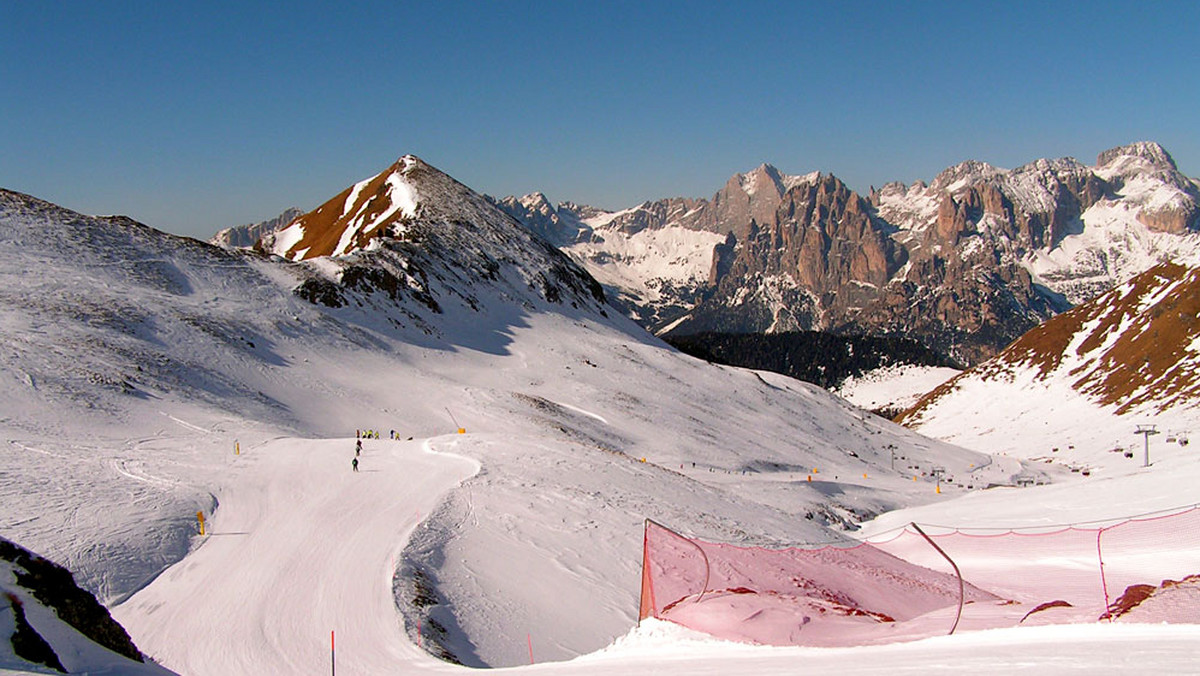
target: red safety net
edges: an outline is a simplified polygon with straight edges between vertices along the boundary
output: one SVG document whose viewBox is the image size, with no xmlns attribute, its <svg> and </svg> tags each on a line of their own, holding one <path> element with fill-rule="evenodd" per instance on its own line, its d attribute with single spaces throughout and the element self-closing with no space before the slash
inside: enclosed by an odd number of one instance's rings
<svg viewBox="0 0 1200 676">
<path fill-rule="evenodd" d="M 783 549 L 745 547 L 688 538 L 651 521 L 646 522 L 640 618 L 661 618 L 725 639 L 775 645 L 850 646 L 909 640 L 966 630 L 1038 624 L 1114 621 L 1200 623 L 1200 508 L 1181 512 L 1104 524 L 1003 532 L 909 526 L 878 539 L 851 546 L 796 547 Z"/>
</svg>

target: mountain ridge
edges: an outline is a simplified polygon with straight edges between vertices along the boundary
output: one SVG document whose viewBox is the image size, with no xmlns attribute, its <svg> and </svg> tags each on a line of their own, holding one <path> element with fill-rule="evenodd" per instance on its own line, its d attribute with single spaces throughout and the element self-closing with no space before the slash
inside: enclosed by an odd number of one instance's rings
<svg viewBox="0 0 1200 676">
<path fill-rule="evenodd" d="M 1035 160 L 1010 171 L 970 159 L 941 171 L 931 182 L 889 183 L 862 196 L 831 176 L 818 173 L 789 177 L 768 165 L 731 177 L 711 199 L 669 198 L 614 212 L 591 211 L 577 221 L 574 240 L 560 245 L 602 282 L 627 313 L 654 332 L 827 330 L 841 333 L 908 334 L 955 361 L 978 364 L 1043 320 L 1109 289 L 1167 257 L 1189 256 L 1200 250 L 1200 183 L 1180 173 L 1169 153 L 1156 142 L 1139 142 L 1102 151 L 1092 167 L 1071 158 Z M 542 196 L 540 218 L 571 224 L 561 213 L 579 210 L 576 205 L 553 211 Z M 523 223 L 532 219 L 519 200 L 503 199 L 507 211 Z"/>
</svg>

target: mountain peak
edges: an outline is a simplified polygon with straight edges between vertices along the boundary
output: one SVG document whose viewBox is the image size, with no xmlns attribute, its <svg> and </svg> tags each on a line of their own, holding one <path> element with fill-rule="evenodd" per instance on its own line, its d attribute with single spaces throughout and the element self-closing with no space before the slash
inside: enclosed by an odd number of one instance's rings
<svg viewBox="0 0 1200 676">
<path fill-rule="evenodd" d="M 1144 141 L 1109 149 L 1099 154 L 1097 161 L 1098 167 L 1108 167 L 1125 158 L 1136 158 L 1144 161 L 1154 168 L 1173 172 L 1178 171 L 1177 165 L 1169 153 L 1158 143 L 1151 141 Z"/>
<path fill-rule="evenodd" d="M 363 247 L 373 238 L 386 234 L 396 235 L 426 207 L 437 206 L 424 204 L 425 198 L 437 194 L 439 201 L 458 201 L 444 192 L 462 193 L 468 189 L 414 155 L 403 155 L 385 170 L 346 189 L 313 211 L 296 218 L 289 226 L 264 239 L 270 250 L 280 256 L 294 260 L 342 255 Z M 458 186 L 460 190 L 445 190 L 446 185 Z"/>
<path fill-rule="evenodd" d="M 774 191 L 775 195 L 781 195 L 786 191 L 780 172 L 772 165 L 764 163 L 749 172 L 736 174 L 729 179 L 729 187 L 736 187 L 745 193 L 748 197 L 753 198 L 765 189 Z"/>
<path fill-rule="evenodd" d="M 1000 174 L 1003 170 L 987 163 L 975 160 L 967 160 L 944 170 L 936 176 L 930 187 L 936 191 L 955 192 L 958 188 L 980 182 L 986 179 Z"/>
</svg>

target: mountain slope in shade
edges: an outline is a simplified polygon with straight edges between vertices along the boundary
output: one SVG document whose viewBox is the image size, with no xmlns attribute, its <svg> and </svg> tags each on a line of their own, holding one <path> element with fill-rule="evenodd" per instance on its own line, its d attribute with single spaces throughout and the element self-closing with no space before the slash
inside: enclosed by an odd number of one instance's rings
<svg viewBox="0 0 1200 676">
<path fill-rule="evenodd" d="M 1041 454 L 1100 466 L 1133 462 L 1119 450 L 1134 450 L 1141 461 L 1144 443 L 1133 435 L 1137 424 L 1155 424 L 1166 436 L 1156 441 L 1187 444 L 1189 431 L 1200 431 L 1200 268 L 1164 262 L 1090 302 L 1044 322 L 992 359 L 938 387 L 898 419 L 904 424 L 923 433 L 982 450 L 1027 456 Z M 1028 435 L 1015 433 L 1032 431 L 1038 440 L 1030 445 Z"/>
</svg>

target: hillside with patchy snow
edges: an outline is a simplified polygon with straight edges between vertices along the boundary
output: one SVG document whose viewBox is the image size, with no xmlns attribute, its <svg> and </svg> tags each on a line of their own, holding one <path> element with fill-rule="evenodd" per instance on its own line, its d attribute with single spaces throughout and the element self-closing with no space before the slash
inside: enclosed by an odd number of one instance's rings
<svg viewBox="0 0 1200 676">
<path fill-rule="evenodd" d="M 1163 435 L 1154 442 L 1186 446 L 1190 434 L 1200 430 L 1200 369 L 1196 368 L 1200 338 L 1200 269 L 1166 263 L 1155 267 L 1094 300 L 1058 316 L 1031 331 L 998 356 L 938 387 L 899 419 L 915 430 L 973 448 L 1028 458 L 1036 456 L 1074 464 L 1076 468 L 1121 466 L 1143 461 L 1143 439 L 1134 433 L 1138 425 L 1155 424 Z M 1031 447 L 1027 430 L 1037 430 L 1041 440 Z"/>
</svg>

